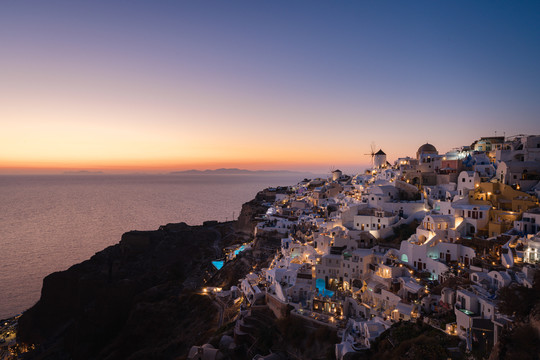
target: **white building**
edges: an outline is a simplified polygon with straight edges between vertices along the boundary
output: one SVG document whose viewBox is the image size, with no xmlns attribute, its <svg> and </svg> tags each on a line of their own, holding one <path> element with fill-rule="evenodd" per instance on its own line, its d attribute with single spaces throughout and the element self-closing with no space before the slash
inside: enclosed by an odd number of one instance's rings
<svg viewBox="0 0 540 360">
<path fill-rule="evenodd" d="M 540 161 L 510 161 L 508 162 L 504 161 L 498 164 L 496 178 L 502 183 L 509 185 L 514 185 L 519 186 L 520 189 L 524 191 L 528 191 L 537 185 L 540 179 Z"/>
<path fill-rule="evenodd" d="M 458 196 L 468 196 L 468 190 L 472 190 L 476 188 L 480 184 L 481 180 L 479 174 L 474 171 L 462 171 L 458 177 L 457 186 Z"/>
<path fill-rule="evenodd" d="M 531 264 L 540 263 L 540 232 L 535 235 L 528 235 L 526 239 L 523 240 L 524 246 L 523 257 L 523 261 Z"/>
<path fill-rule="evenodd" d="M 514 221 L 514 228 L 518 230 L 521 233 L 525 235 L 530 234 L 535 234 L 540 231 L 540 208 L 535 208 L 524 212 L 521 220 Z"/>
<path fill-rule="evenodd" d="M 489 221 L 489 211 L 492 207 L 489 205 L 485 205 L 469 204 L 468 199 L 465 198 L 451 203 L 456 217 L 463 218 L 463 222 L 457 228 L 463 236 L 467 236 L 474 235 L 479 229 L 487 229 Z"/>
<path fill-rule="evenodd" d="M 497 163 L 504 161 L 540 161 L 540 135 L 533 135 L 529 136 L 518 136 L 510 139 L 496 149 L 496 159 Z"/>
<path fill-rule="evenodd" d="M 385 168 L 387 165 L 386 155 L 381 149 L 376 153 L 374 155 L 374 168 L 379 169 Z"/>
<path fill-rule="evenodd" d="M 430 227 L 429 231 L 422 224 L 417 228 L 417 232 L 409 239 L 401 242 L 399 254 L 401 262 L 405 263 L 420 271 L 425 271 L 430 273 L 432 279 L 437 279 L 448 270 L 448 264 L 453 261 L 461 263 L 465 266 L 469 266 L 472 260 L 476 255 L 475 251 L 471 248 L 451 242 L 445 238 L 444 230 L 432 229 L 433 224 L 445 224 L 442 222 L 431 222 L 431 220 L 426 222 Z"/>
<path fill-rule="evenodd" d="M 384 229 L 394 224 L 398 221 L 398 216 L 391 213 L 383 210 L 379 210 L 371 208 L 364 209 L 358 210 L 358 215 L 354 216 L 354 221 L 353 225 L 354 229 L 358 230 L 367 231 L 374 231 Z"/>
</svg>

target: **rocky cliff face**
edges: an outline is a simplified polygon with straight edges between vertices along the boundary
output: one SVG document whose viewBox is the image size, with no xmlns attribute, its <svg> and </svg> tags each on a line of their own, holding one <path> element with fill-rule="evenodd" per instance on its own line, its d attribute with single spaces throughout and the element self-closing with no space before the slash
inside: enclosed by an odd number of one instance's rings
<svg viewBox="0 0 540 360">
<path fill-rule="evenodd" d="M 202 226 L 189 226 L 184 223 L 166 225 L 155 231 L 133 231 L 124 234 L 119 244 L 110 247 L 98 253 L 91 258 L 64 271 L 51 274 L 44 278 L 41 299 L 19 319 L 18 342 L 36 345 L 37 350 L 26 357 L 38 359 L 86 359 L 90 358 L 111 359 L 136 359 L 173 358 L 186 355 L 190 346 L 210 337 L 216 325 L 216 309 L 209 298 L 197 294 L 205 279 L 214 271 L 210 261 L 221 254 L 222 247 L 240 241 L 253 232 L 254 218 L 266 209 L 258 199 L 244 205 L 238 222 L 220 223 L 206 223 Z"/>
<path fill-rule="evenodd" d="M 155 231 L 134 231 L 124 234 L 120 243 L 98 253 L 90 259 L 61 272 L 53 273 L 44 279 L 41 298 L 36 305 L 23 314 L 19 321 L 18 339 L 22 342 L 38 344 L 37 358 L 72 358 L 76 359 L 97 358 L 117 359 L 132 358 L 153 358 L 155 353 L 177 356 L 185 353 L 190 345 L 208 332 L 214 325 L 215 309 L 210 300 L 194 292 L 211 266 L 209 261 L 215 257 L 215 245 L 219 243 L 222 232 L 234 232 L 230 224 L 191 227 L 183 223 L 166 225 Z"/>
<path fill-rule="evenodd" d="M 228 288 L 234 285 L 238 285 L 239 280 L 245 277 L 246 274 L 269 266 L 274 255 L 281 245 L 282 234 L 276 232 L 262 235 L 258 235 L 254 242 L 252 248 L 241 253 L 233 260 L 226 263 L 221 270 L 213 275 L 208 281 L 207 285 L 225 288 Z"/>
<path fill-rule="evenodd" d="M 235 229 L 239 232 L 249 236 L 253 235 L 253 230 L 257 223 L 260 216 L 265 214 L 269 207 L 270 206 L 265 205 L 266 199 L 263 193 L 259 193 L 256 198 L 247 203 L 243 204 L 241 212 L 237 220 L 235 225 Z"/>
<path fill-rule="evenodd" d="M 498 305 L 500 310 L 508 315 L 513 315 L 514 321 L 502 330 L 498 341 L 495 345 L 489 357 L 490 360 L 507 359 L 540 359 L 540 270 L 535 270 L 534 279 L 532 288 L 528 288 L 524 286 L 513 285 L 499 290 L 499 301 Z"/>
</svg>

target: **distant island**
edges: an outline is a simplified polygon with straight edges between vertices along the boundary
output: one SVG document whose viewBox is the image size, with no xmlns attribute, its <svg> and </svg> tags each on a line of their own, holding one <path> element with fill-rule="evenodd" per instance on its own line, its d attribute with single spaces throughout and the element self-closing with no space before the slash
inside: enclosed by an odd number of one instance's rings
<svg viewBox="0 0 540 360">
<path fill-rule="evenodd" d="M 318 176 L 319 175 L 308 171 L 302 172 L 303 171 L 280 170 L 251 170 L 235 168 L 221 168 L 217 169 L 212 169 L 200 170 L 194 169 L 179 171 L 174 171 L 161 174 L 174 175 L 261 175 L 284 174 L 292 174 L 290 175 L 298 174 L 314 176 Z M 70 170 L 62 172 L 63 175 L 95 175 L 112 174 L 98 170 L 94 171 L 86 170 Z M 129 173 L 129 175 L 147 175 L 152 173 L 142 172 L 137 172 L 133 173 Z"/>
<path fill-rule="evenodd" d="M 193 169 L 189 170 L 179 171 L 170 172 L 169 174 L 179 175 L 192 174 L 220 174 L 235 175 L 244 174 L 248 175 L 253 174 L 266 174 L 264 175 L 273 174 L 284 174 L 282 173 L 291 174 L 312 174 L 309 172 L 304 172 L 285 170 L 252 170 L 233 168 L 219 168 L 219 169 L 210 170 L 212 169 L 200 170 Z"/>
<path fill-rule="evenodd" d="M 93 171 L 83 170 L 80 170 L 76 171 L 64 171 L 63 174 L 68 175 L 89 175 L 104 174 L 104 172 L 102 171 Z"/>
</svg>

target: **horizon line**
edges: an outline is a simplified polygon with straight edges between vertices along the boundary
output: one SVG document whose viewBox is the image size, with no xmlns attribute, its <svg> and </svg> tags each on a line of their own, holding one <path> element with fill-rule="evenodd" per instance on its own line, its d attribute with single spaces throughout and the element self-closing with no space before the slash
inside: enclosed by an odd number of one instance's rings
<svg viewBox="0 0 540 360">
<path fill-rule="evenodd" d="M 308 170 L 274 169 L 255 169 L 255 170 L 240 168 L 223 168 L 193 168 L 185 170 L 133 169 L 75 169 L 53 168 L 0 168 L 0 176 L 21 175 L 175 175 L 179 175 L 183 174 L 188 175 L 191 173 L 204 175 L 205 174 L 221 173 L 223 175 L 235 175 L 235 171 L 240 175 L 263 173 L 270 174 L 274 173 L 307 174 L 317 176 L 324 174 L 331 174 L 331 170 L 326 171 L 313 169 Z M 366 170 L 360 170 L 352 171 L 352 173 L 360 173 Z"/>
</svg>

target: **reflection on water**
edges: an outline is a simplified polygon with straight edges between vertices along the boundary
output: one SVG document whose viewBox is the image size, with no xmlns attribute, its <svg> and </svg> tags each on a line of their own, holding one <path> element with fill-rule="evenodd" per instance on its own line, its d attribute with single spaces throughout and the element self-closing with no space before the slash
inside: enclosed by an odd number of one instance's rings
<svg viewBox="0 0 540 360">
<path fill-rule="evenodd" d="M 230 221 L 239 214 L 242 204 L 252 199 L 259 190 L 269 186 L 292 185 L 305 177 L 297 174 L 281 174 L 277 175 L 85 175 L 31 176 L 0 176 L 0 319 L 14 315 L 33 305 L 39 298 L 43 277 L 52 272 L 66 269 L 72 265 L 87 259 L 96 252 L 117 243 L 124 232 L 132 230 L 153 230 L 164 224 L 183 221 L 191 225 L 201 224 L 206 220 Z"/>
</svg>

